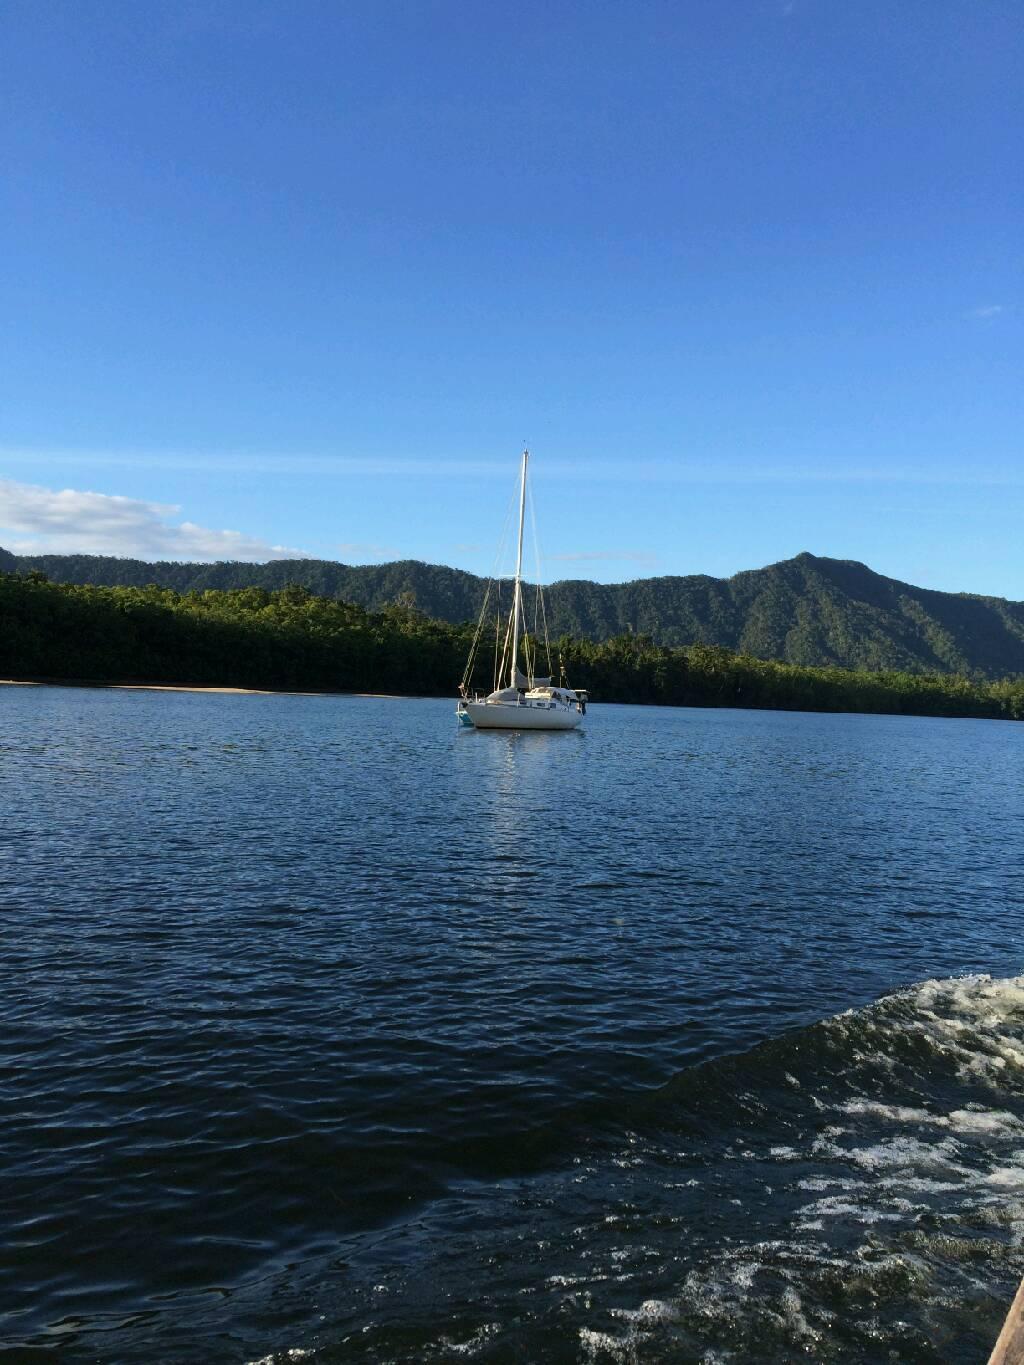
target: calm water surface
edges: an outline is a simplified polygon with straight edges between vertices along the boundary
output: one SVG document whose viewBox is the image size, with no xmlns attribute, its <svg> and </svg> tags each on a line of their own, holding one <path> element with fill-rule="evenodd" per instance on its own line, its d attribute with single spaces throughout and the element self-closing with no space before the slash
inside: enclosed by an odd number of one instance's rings
<svg viewBox="0 0 1024 1365">
<path fill-rule="evenodd" d="M 0 687 L 0 1360 L 217 1361 L 975 1361 L 985 1357 L 1024 1264 L 1024 726 L 991 722 L 593 706 L 585 733 L 522 736 L 457 730 L 450 702 L 324 697 L 248 697 Z"/>
</svg>

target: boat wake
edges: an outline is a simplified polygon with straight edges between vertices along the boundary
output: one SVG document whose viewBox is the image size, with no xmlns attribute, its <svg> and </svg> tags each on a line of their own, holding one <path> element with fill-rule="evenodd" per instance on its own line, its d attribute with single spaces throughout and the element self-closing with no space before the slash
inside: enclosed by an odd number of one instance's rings
<svg viewBox="0 0 1024 1365">
<path fill-rule="evenodd" d="M 729 1199 L 739 1215 L 718 1238 L 704 1226 L 695 1227 L 692 1262 L 669 1292 L 606 1311 L 613 1322 L 579 1329 L 587 1359 L 788 1360 L 797 1352 L 816 1359 L 958 1361 L 985 1359 L 1024 1267 L 1024 978 L 933 980 L 732 1058 L 681 1075 L 664 1090 L 660 1099 L 703 1130 L 704 1142 L 689 1151 L 708 1160 L 699 1178 L 707 1212 Z M 708 1126 L 735 1105 L 727 1142 L 715 1154 Z M 644 1164 L 687 1157 L 682 1149 L 646 1142 Z"/>
<path fill-rule="evenodd" d="M 766 1362 L 794 1360 L 975 1362 L 986 1357 L 1024 1267 L 1024 978 L 971 977 L 927 982 L 737 1054 L 689 1068 L 656 1092 L 621 1100 L 605 1125 L 581 1134 L 570 1168 L 496 1185 L 462 1184 L 416 1219 L 346 1247 L 344 1283 L 329 1275 L 319 1280 L 319 1328 L 298 1349 L 319 1361 L 475 1360 Z"/>
</svg>

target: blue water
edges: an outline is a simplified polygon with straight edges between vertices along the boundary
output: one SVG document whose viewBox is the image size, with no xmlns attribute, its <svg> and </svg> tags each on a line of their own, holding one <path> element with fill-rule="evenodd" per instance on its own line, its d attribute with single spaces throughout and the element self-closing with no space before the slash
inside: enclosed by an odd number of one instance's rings
<svg viewBox="0 0 1024 1365">
<path fill-rule="evenodd" d="M 1024 1263 L 1024 727 L 999 722 L 592 706 L 584 733 L 517 735 L 459 730 L 450 702 L 0 687 L 0 1158 L 0 1360 L 197 1361 L 312 1360 L 977 1361 L 990 1346 Z"/>
</svg>

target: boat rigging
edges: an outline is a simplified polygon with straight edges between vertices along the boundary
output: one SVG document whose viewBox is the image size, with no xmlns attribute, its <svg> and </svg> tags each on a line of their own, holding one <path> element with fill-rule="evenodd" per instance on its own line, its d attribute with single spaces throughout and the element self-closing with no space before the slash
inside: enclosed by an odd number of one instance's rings
<svg viewBox="0 0 1024 1365">
<path fill-rule="evenodd" d="M 524 449 L 521 460 L 517 546 L 512 608 L 499 660 L 497 645 L 500 638 L 500 596 L 496 639 L 494 689 L 487 695 L 470 691 L 470 683 L 491 590 L 489 584 L 462 681 L 456 713 L 461 724 L 481 729 L 507 729 L 557 731 L 575 729 L 581 724 L 586 711 L 587 695 L 583 690 L 570 688 L 564 681 L 564 667 L 560 684 L 554 685 L 551 677 L 536 677 L 537 648 L 530 648 L 523 606 L 522 565 L 529 451 Z M 537 591 L 549 669 L 551 664 L 543 591 L 538 581 Z"/>
</svg>

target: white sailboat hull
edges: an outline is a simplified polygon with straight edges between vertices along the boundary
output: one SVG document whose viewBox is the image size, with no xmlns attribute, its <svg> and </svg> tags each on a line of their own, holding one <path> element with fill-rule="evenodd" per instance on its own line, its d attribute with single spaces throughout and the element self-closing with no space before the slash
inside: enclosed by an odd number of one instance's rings
<svg viewBox="0 0 1024 1365">
<path fill-rule="evenodd" d="M 461 705 L 474 727 L 482 729 L 501 729 L 559 731 L 575 729 L 581 724 L 583 718 L 578 709 L 557 705 L 553 708 L 502 702 L 467 702 Z"/>
</svg>

